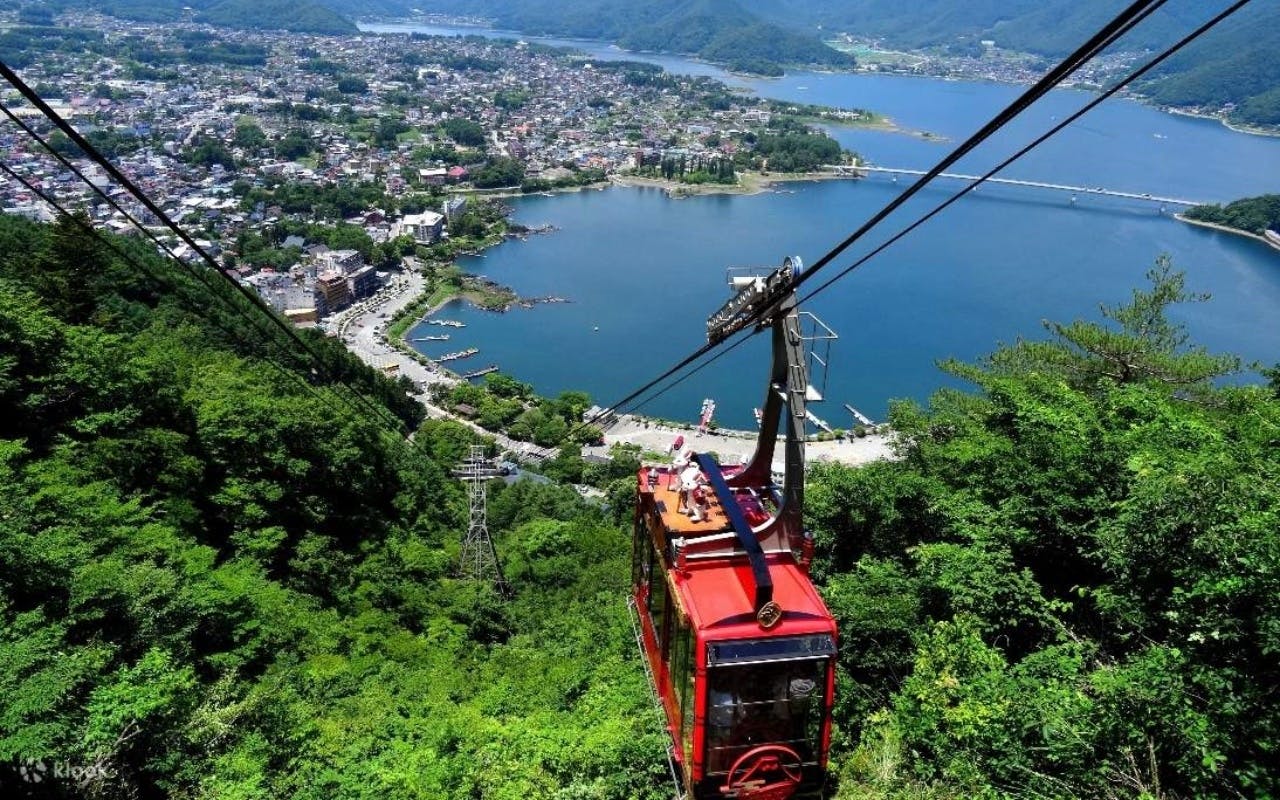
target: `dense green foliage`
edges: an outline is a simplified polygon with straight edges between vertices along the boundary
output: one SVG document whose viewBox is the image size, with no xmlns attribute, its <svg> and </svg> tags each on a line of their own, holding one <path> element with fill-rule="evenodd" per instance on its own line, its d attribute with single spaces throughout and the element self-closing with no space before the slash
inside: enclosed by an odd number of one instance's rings
<svg viewBox="0 0 1280 800">
<path fill-rule="evenodd" d="M 584 413 L 591 405 L 590 396 L 576 391 L 565 392 L 554 399 L 542 398 L 534 394 L 531 386 L 499 373 L 486 375 L 483 385 L 460 383 L 453 386 L 435 385 L 434 400 L 446 408 L 457 410 L 462 407 L 463 413 L 488 430 L 504 433 L 511 438 L 544 446 L 554 446 L 563 443 L 569 431 L 580 423 Z M 601 435 L 598 429 L 587 427 L 574 430 L 575 440 L 588 443 Z"/>
<path fill-rule="evenodd" d="M 307 0 L 222 0 L 203 11 L 198 18 L 202 22 L 229 27 L 253 29 L 281 29 L 296 32 L 326 34 L 344 34 L 355 33 L 357 29 L 351 21 L 325 7 L 324 3 Z"/>
<path fill-rule="evenodd" d="M 1183 332 L 1164 315 L 1169 304 L 1188 299 L 1181 277 L 1160 264 L 1151 287 L 1122 307 L 1105 309 L 1112 324 L 1051 325 L 1052 340 L 1006 347 L 978 366 L 948 364 L 948 370 L 977 384 L 979 393 L 943 390 L 926 410 L 908 403 L 892 410 L 901 459 L 858 469 L 821 465 L 812 477 L 809 506 L 820 543 L 826 596 L 842 627 L 840 720 L 859 745 L 840 759 L 841 797 L 904 793 L 967 797 L 1268 797 L 1280 791 L 1274 763 L 1280 740 L 1280 516 L 1280 399 L 1262 387 L 1215 388 L 1211 381 L 1236 363 L 1187 346 Z"/>
<path fill-rule="evenodd" d="M 1280 5 L 1273 1 L 1255 3 L 1192 46 L 1172 58 L 1139 88 L 1154 100 L 1165 105 L 1201 107 L 1211 111 L 1230 107 L 1228 119 L 1245 124 L 1280 125 L 1280 29 L 1271 23 Z"/>
<path fill-rule="evenodd" d="M 422 412 L 402 391 L 321 338 L 329 369 L 306 372 L 196 283 L 191 270 L 171 268 L 137 242 L 119 242 L 157 277 L 154 283 L 68 223 L 49 228 L 0 217 L 0 759 L 0 787 L 20 786 L 16 765 L 32 760 L 92 769 L 82 786 L 50 774 L 39 788 L 52 797 L 319 798 L 658 798 L 662 745 L 626 620 L 627 541 L 618 527 L 568 488 L 524 482 L 491 489 L 488 518 L 517 595 L 505 604 L 487 587 L 451 578 L 467 510 L 462 488 L 447 472 L 471 439 L 460 426 L 432 421 L 410 448 L 367 413 L 354 413 L 324 375 L 338 371 L 416 424 Z"/>
<path fill-rule="evenodd" d="M 1224 225 L 1244 231 L 1260 235 L 1269 230 L 1280 230 L 1280 195 L 1273 194 L 1233 201 L 1224 206 L 1216 205 L 1206 205 L 1194 207 L 1185 212 L 1185 216 L 1191 219 Z"/>
<path fill-rule="evenodd" d="M 755 145 L 755 152 L 764 158 L 769 170 L 780 172 L 803 172 L 812 171 L 825 164 L 839 163 L 843 153 L 838 142 L 822 132 L 793 132 L 761 135 Z"/>
<path fill-rule="evenodd" d="M 471 180 L 477 188 L 488 188 L 511 187 L 519 186 L 524 179 L 525 167 L 521 162 L 515 159 L 504 157 L 496 157 L 488 160 L 471 174 Z"/>
<path fill-rule="evenodd" d="M 543 178 L 526 178 L 521 184 L 521 191 L 527 193 L 540 192 L 560 188 L 569 188 L 599 184 L 607 179 L 604 170 L 596 168 L 581 169 L 574 166 L 567 175 L 551 180 Z"/>
<path fill-rule="evenodd" d="M 487 140 L 484 128 L 480 124 L 468 119 L 454 117 L 446 120 L 442 126 L 443 133 L 458 144 L 470 147 L 476 147 L 483 146 Z"/>
</svg>

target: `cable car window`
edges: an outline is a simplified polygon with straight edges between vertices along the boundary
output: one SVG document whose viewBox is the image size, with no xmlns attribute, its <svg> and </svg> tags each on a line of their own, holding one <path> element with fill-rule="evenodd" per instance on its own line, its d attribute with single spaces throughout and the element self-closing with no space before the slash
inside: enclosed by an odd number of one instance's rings
<svg viewBox="0 0 1280 800">
<path fill-rule="evenodd" d="M 651 564 L 649 578 L 649 611 L 655 636 L 659 645 L 664 647 L 668 637 L 665 625 L 667 613 L 666 608 L 668 604 L 666 575 L 661 563 L 657 558 L 650 544 Z"/>
<path fill-rule="evenodd" d="M 649 548 L 646 523 L 643 517 L 637 517 L 633 533 L 633 585 L 640 586 L 642 582 L 647 581 L 647 575 Z"/>
<path fill-rule="evenodd" d="M 708 664 L 714 665 L 795 658 L 835 655 L 834 637 L 827 633 L 807 636 L 779 637 L 756 640 L 736 640 L 712 642 L 708 643 Z"/>
<path fill-rule="evenodd" d="M 671 669 L 672 682 L 681 716 L 681 732 L 680 739 L 684 753 L 690 753 L 693 726 L 694 706 L 693 700 L 695 675 L 694 670 L 693 639 L 692 631 L 685 619 L 677 618 L 673 639 Z"/>
<path fill-rule="evenodd" d="M 822 730 L 826 700 L 825 696 L 830 658 L 767 663 L 733 664 L 717 666 L 708 670 L 706 761 L 708 774 L 726 773 L 737 758 L 753 748 L 766 744 L 782 744 L 794 750 L 805 764 L 817 764 L 821 754 Z"/>
</svg>

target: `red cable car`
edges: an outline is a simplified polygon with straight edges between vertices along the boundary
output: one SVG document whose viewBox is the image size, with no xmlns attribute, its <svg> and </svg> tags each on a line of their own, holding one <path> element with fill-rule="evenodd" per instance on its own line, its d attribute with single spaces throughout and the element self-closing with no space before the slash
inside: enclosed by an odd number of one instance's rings
<svg viewBox="0 0 1280 800">
<path fill-rule="evenodd" d="M 638 477 L 633 549 L 633 603 L 638 624 L 637 637 L 670 733 L 673 776 L 686 799 L 735 798 L 742 800 L 771 800 L 822 795 L 830 736 L 836 645 L 836 624 L 807 575 L 813 544 L 802 528 L 805 402 L 819 397 L 809 384 L 803 333 L 792 286 L 800 271 L 799 259 L 790 258 L 772 275 L 734 280 L 739 293 L 708 321 L 708 339 L 715 343 L 750 325 L 773 328 L 772 372 L 755 456 L 744 467 L 722 468 L 708 454 L 694 454 L 688 467 L 681 458 L 671 467 L 642 468 Z M 773 483 L 771 465 L 781 411 L 786 414 L 786 467 L 782 488 Z"/>
</svg>

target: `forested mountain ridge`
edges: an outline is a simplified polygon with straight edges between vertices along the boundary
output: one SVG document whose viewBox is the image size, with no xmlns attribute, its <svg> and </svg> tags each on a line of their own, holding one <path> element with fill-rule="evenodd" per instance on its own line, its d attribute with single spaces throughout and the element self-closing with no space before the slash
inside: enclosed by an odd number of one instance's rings
<svg viewBox="0 0 1280 800">
<path fill-rule="evenodd" d="M 1096 31 L 1120 7 L 1114 3 L 1065 0 L 983 0 L 961 3 L 936 0 L 762 0 L 752 7 L 766 19 L 811 30 L 846 32 L 863 38 L 881 38 L 890 46 L 909 48 L 968 48 L 986 39 L 1002 48 L 1059 57 L 1071 51 Z M 1273 22 L 1280 17 L 1280 0 L 1256 0 L 1167 62 L 1136 88 L 1159 104 L 1216 111 L 1227 106 L 1232 119 L 1245 124 L 1279 125 L 1280 117 L 1280 30 Z M 1158 10 L 1125 37 L 1115 48 L 1133 52 L 1163 49 L 1194 29 L 1218 9 L 1190 0 L 1176 0 Z"/>
<path fill-rule="evenodd" d="M 51 0 L 46 4 L 53 9 L 80 7 L 121 18 L 149 22 L 172 22 L 185 20 L 227 27 L 251 29 L 275 29 L 303 33 L 328 34 L 353 34 L 358 30 L 351 18 L 323 0 L 109 0 L 90 2 L 83 0 Z"/>
<path fill-rule="evenodd" d="M 698 55 L 736 68 L 756 61 L 771 65 L 852 66 L 854 59 L 824 44 L 816 34 L 763 19 L 749 7 L 734 0 L 580 0 L 566 4 L 557 0 L 524 0 L 510 3 L 493 0 L 434 0 L 413 5 L 422 11 L 481 17 L 490 20 L 495 26 L 529 33 L 611 40 L 629 49 Z"/>
<path fill-rule="evenodd" d="M 716 12 L 708 17 L 690 9 L 697 4 L 670 0 L 649 3 L 600 0 L 498 2 L 494 0 L 427 0 L 414 6 L 423 10 L 485 17 L 502 27 L 529 32 L 615 40 L 634 49 L 692 53 L 731 64 L 735 54 L 774 62 L 842 66 L 827 50 L 812 47 L 817 40 L 845 32 L 861 38 L 880 38 L 891 47 L 971 50 L 980 41 L 992 39 L 999 47 L 1054 57 L 1068 53 L 1096 31 L 1116 10 L 1115 4 L 1066 0 L 984 0 L 962 3 L 943 0 L 761 0 L 747 3 L 711 3 Z M 1256 0 L 1161 68 L 1137 88 L 1157 103 L 1216 111 L 1226 107 L 1234 120 L 1245 124 L 1280 125 L 1280 30 L 1272 23 L 1280 13 L 1280 0 Z M 1186 0 L 1158 9 L 1117 46 L 1128 51 L 1156 50 L 1174 42 L 1209 17 L 1203 5 Z"/>
</svg>

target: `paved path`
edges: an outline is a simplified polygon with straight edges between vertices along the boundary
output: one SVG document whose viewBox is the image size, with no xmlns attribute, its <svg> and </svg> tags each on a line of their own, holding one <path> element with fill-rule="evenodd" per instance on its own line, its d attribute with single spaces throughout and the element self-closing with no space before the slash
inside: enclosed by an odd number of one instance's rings
<svg viewBox="0 0 1280 800">
<path fill-rule="evenodd" d="M 337 334 L 348 348 L 367 363 L 385 372 L 394 364 L 395 374 L 407 375 L 421 391 L 431 384 L 455 380 L 443 371 L 425 366 L 401 351 L 390 346 L 382 335 L 391 318 L 400 310 L 417 298 L 425 288 L 425 280 L 421 274 L 411 272 L 396 276 L 388 286 L 376 295 L 337 314 L 330 321 L 329 329 Z"/>
<path fill-rule="evenodd" d="M 486 430 L 468 420 L 456 416 L 430 403 L 427 390 L 434 383 L 456 383 L 459 379 L 441 368 L 427 366 L 387 343 L 385 329 L 392 317 L 421 294 L 425 287 L 425 279 L 417 272 L 407 272 L 395 277 L 387 287 L 374 296 L 332 316 L 329 326 L 350 350 L 369 365 L 384 371 L 391 365 L 395 365 L 395 374 L 408 376 L 418 390 L 415 397 L 426 409 L 430 418 L 450 418 L 485 436 L 494 438 L 500 447 L 526 459 L 541 460 L 555 456 L 556 450 L 514 440 Z"/>
</svg>

